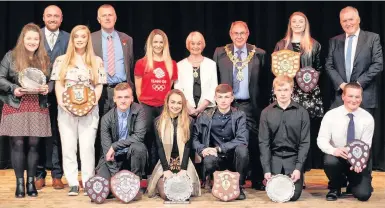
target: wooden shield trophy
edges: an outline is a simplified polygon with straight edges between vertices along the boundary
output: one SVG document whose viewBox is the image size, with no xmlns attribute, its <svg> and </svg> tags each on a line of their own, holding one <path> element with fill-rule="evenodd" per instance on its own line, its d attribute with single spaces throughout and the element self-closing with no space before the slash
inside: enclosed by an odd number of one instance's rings
<svg viewBox="0 0 385 208">
<path fill-rule="evenodd" d="M 88 180 L 85 184 L 85 191 L 90 199 L 94 202 L 98 204 L 100 204 L 104 202 L 109 194 L 110 191 L 109 186 L 109 181 L 106 179 L 100 176 L 98 176 L 96 175 Z"/>
<path fill-rule="evenodd" d="M 275 76 L 284 75 L 294 78 L 296 74 L 300 67 L 300 53 L 284 49 L 286 50 L 283 50 L 277 51 L 272 54 L 272 72 Z"/>
<path fill-rule="evenodd" d="M 140 187 L 140 179 L 138 176 L 131 172 L 127 170 L 122 170 L 114 175 L 111 179 L 111 190 L 114 196 L 119 200 L 124 203 L 127 203 L 131 201 L 135 198 L 139 191 Z"/>
<path fill-rule="evenodd" d="M 296 78 L 298 86 L 305 92 L 309 92 L 313 90 L 317 85 L 319 78 L 319 72 L 314 69 L 315 68 L 309 67 L 304 67 L 299 70 L 296 75 Z"/>
<path fill-rule="evenodd" d="M 45 91 L 46 90 L 41 87 L 46 84 L 46 77 L 42 71 L 36 68 L 27 68 L 19 72 L 18 76 L 19 82 L 22 87 L 21 91 L 27 94 L 38 94 Z"/>
<path fill-rule="evenodd" d="M 88 114 L 93 108 L 95 106 L 92 104 L 96 102 L 96 96 L 94 91 L 90 89 L 91 88 L 82 84 L 77 84 L 72 86 L 67 88 L 67 89 L 63 94 L 63 102 L 65 105 L 68 111 L 70 111 L 73 115 L 78 116 L 84 116 Z"/>
<path fill-rule="evenodd" d="M 369 160 L 370 152 L 370 150 L 369 145 L 364 142 L 360 140 L 354 140 L 354 141 L 350 143 L 347 145 L 348 153 L 348 160 L 350 164 L 354 167 L 361 167 L 362 169 L 366 168 L 368 160 Z"/>
<path fill-rule="evenodd" d="M 240 174 L 237 172 L 232 172 L 228 170 L 224 170 L 226 171 L 215 171 L 214 174 L 214 182 L 213 186 L 212 191 L 213 196 L 225 202 L 234 200 L 235 199 L 240 195 L 240 191 L 239 182 Z"/>
</svg>

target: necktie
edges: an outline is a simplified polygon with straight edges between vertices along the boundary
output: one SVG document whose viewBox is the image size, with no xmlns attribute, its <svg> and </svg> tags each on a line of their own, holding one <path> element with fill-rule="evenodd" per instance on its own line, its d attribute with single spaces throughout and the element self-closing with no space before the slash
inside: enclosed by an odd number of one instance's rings
<svg viewBox="0 0 385 208">
<path fill-rule="evenodd" d="M 110 76 L 114 76 L 115 72 L 115 61 L 114 50 L 112 36 L 108 36 L 108 48 L 107 52 L 108 56 L 108 65 L 107 69 L 108 73 Z"/>
<path fill-rule="evenodd" d="M 347 143 L 351 143 L 355 138 L 355 132 L 354 123 L 353 116 L 355 116 L 351 113 L 346 114 L 349 116 L 350 120 L 348 125 L 347 138 Z"/>
<path fill-rule="evenodd" d="M 123 112 L 121 116 L 122 118 L 121 120 L 123 121 L 121 122 L 119 128 L 120 126 L 120 130 L 119 134 L 120 138 L 124 137 L 126 127 L 124 126 L 125 120 L 127 117 L 127 113 L 125 112 Z"/>
<path fill-rule="evenodd" d="M 349 41 L 348 39 L 348 45 L 346 53 L 345 62 L 345 66 L 346 72 L 347 82 L 350 82 L 350 79 L 352 71 L 351 61 L 352 49 L 352 44 L 354 36 L 355 35 L 352 35 L 348 37 Z"/>
<path fill-rule="evenodd" d="M 49 40 L 51 51 L 53 48 L 55 43 L 54 39 L 55 41 L 55 33 L 52 32 L 50 35 L 50 40 Z"/>
<path fill-rule="evenodd" d="M 235 66 L 235 70 L 233 72 L 233 92 L 236 93 L 239 91 L 240 86 L 240 82 L 237 78 L 238 69 Z M 237 62 L 236 65 L 239 66 L 242 64 L 242 60 L 241 53 L 244 51 L 239 50 L 237 52 L 236 50 L 237 57 L 240 62 Z"/>
</svg>

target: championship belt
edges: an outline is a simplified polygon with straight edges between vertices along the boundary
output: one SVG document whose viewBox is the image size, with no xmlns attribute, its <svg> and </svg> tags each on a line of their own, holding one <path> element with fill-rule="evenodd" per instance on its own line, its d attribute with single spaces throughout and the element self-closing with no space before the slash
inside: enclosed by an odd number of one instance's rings
<svg viewBox="0 0 385 208">
<path fill-rule="evenodd" d="M 278 174 L 271 177 L 271 179 L 267 181 L 266 188 L 266 192 L 268 196 L 272 201 L 281 203 L 289 201 L 293 196 L 295 190 L 295 186 L 291 178 L 287 176 L 282 174 Z"/>
<path fill-rule="evenodd" d="M 164 183 L 164 191 L 166 196 L 170 201 L 171 202 L 165 201 L 166 204 L 171 203 L 189 203 L 189 201 L 187 201 L 190 197 L 193 191 L 193 185 L 191 180 L 189 176 L 186 174 L 182 175 L 174 174 L 171 177 L 166 179 Z"/>
<path fill-rule="evenodd" d="M 85 184 L 85 191 L 92 201 L 93 201 L 98 204 L 100 204 L 104 202 L 109 194 L 110 191 L 109 186 L 109 181 L 106 179 L 100 176 L 98 176 L 96 175 L 88 180 Z"/>
<path fill-rule="evenodd" d="M 350 143 L 347 145 L 348 153 L 348 159 L 347 159 L 352 166 L 355 167 L 359 167 L 363 169 L 366 168 L 368 160 L 369 160 L 370 150 L 369 145 L 360 140 L 354 140 L 354 141 Z"/>
<path fill-rule="evenodd" d="M 88 114 L 92 109 L 95 106 L 92 104 L 96 102 L 96 97 L 95 93 L 91 88 L 86 86 L 82 84 L 77 84 L 72 86 L 67 88 L 67 89 L 63 94 L 63 102 L 65 105 L 68 111 L 69 111 L 76 116 L 84 116 Z"/>
<path fill-rule="evenodd" d="M 138 176 L 131 172 L 127 170 L 122 170 L 114 175 L 111 179 L 111 190 L 114 196 L 122 202 L 127 203 L 131 201 L 135 198 L 139 191 L 140 187 L 140 179 Z"/>
<path fill-rule="evenodd" d="M 299 70 L 296 75 L 296 79 L 299 87 L 306 93 L 312 91 L 317 85 L 319 78 L 319 72 L 311 67 L 304 67 Z"/>
<path fill-rule="evenodd" d="M 277 51 L 272 54 L 272 72 L 275 76 L 284 75 L 291 77 L 289 78 L 294 78 L 296 74 L 300 67 L 300 53 L 284 49 L 286 50 L 283 50 Z"/>
<path fill-rule="evenodd" d="M 213 175 L 214 175 L 214 182 L 213 186 L 212 191 L 213 196 L 221 200 L 226 202 L 229 201 L 236 199 L 240 195 L 240 191 L 239 182 L 240 174 L 237 172 L 233 172 L 226 170 L 224 171 L 215 171 Z"/>
<path fill-rule="evenodd" d="M 18 73 L 18 78 L 19 82 L 22 87 L 21 92 L 23 92 L 29 94 L 38 94 L 45 91 L 46 90 L 41 87 L 46 84 L 46 77 L 42 71 L 36 68 L 27 68 Z"/>
</svg>

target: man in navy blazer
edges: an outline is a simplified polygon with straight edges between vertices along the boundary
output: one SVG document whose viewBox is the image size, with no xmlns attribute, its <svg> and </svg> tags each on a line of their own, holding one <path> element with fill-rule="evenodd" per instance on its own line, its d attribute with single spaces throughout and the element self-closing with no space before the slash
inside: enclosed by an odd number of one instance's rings
<svg viewBox="0 0 385 208">
<path fill-rule="evenodd" d="M 37 168 L 36 179 L 35 185 L 38 190 L 45 186 L 46 169 L 46 158 L 52 158 L 52 169 L 51 173 L 52 179 L 52 185 L 54 189 L 63 189 L 64 186 L 61 180 L 63 173 L 62 167 L 61 148 L 60 138 L 57 123 L 57 113 L 58 113 L 56 97 L 54 91 L 48 95 L 48 100 L 50 104 L 49 108 L 51 121 L 52 137 L 41 141 L 39 152 L 39 164 Z M 57 57 L 66 53 L 69 40 L 69 33 L 59 29 L 63 18 L 61 9 L 55 5 L 50 5 L 44 9 L 43 19 L 45 26 L 42 30 L 45 48 L 49 57 L 50 57 L 51 67 Z"/>
<path fill-rule="evenodd" d="M 356 82 L 360 84 L 363 89 L 363 98 L 361 106 L 363 108 L 373 115 L 374 108 L 377 108 L 377 88 L 375 80 L 375 77 L 383 71 L 383 57 L 381 44 L 379 35 L 375 33 L 364 31 L 360 29 L 360 18 L 357 9 L 349 6 L 341 10 L 340 15 L 340 23 L 345 33 L 337 36 L 330 39 L 329 44 L 329 50 L 325 65 L 326 71 L 332 81 L 335 91 L 335 96 L 332 102 L 331 108 L 337 107 L 343 104 L 342 97 L 342 91 L 347 83 L 352 82 Z"/>
</svg>

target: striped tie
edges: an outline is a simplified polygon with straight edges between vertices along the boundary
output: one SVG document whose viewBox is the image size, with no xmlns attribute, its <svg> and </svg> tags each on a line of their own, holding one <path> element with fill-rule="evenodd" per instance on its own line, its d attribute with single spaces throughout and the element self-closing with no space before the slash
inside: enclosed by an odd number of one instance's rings
<svg viewBox="0 0 385 208">
<path fill-rule="evenodd" d="M 108 36 L 108 49 L 107 53 L 108 57 L 108 65 L 107 67 L 108 73 L 110 76 L 114 76 L 115 72 L 115 61 L 114 50 L 112 36 Z"/>
</svg>

